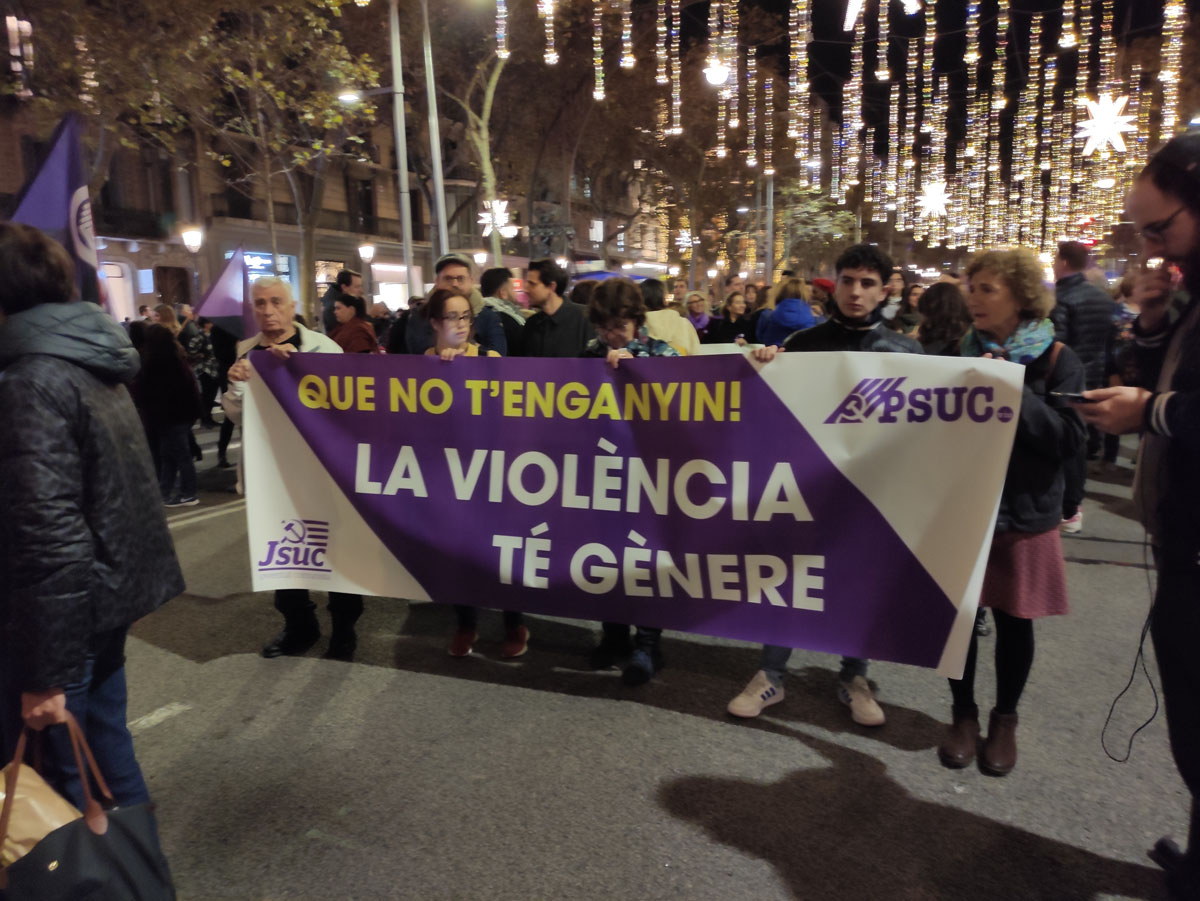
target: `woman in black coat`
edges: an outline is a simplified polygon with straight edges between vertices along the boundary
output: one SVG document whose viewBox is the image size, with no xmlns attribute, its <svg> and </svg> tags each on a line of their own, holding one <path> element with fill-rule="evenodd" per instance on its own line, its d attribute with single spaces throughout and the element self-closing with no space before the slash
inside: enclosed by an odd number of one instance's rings
<svg viewBox="0 0 1200 901">
<path fill-rule="evenodd" d="M 159 487 L 163 502 L 168 507 L 197 505 L 195 467 L 188 440 L 192 425 L 200 414 L 200 400 L 197 384 L 183 349 L 166 326 L 152 325 L 147 330 L 144 347 L 143 369 L 138 378 L 138 392 L 151 431 L 157 439 L 159 447 Z"/>
</svg>

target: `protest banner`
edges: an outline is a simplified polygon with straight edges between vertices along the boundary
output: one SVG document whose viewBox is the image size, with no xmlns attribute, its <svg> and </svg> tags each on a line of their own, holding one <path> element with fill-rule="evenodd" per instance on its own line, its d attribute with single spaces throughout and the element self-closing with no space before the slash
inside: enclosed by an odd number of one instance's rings
<svg viewBox="0 0 1200 901">
<path fill-rule="evenodd" d="M 286 362 L 256 351 L 244 421 L 244 457 L 253 588 L 311 588 L 630 623 L 902 662 L 961 673 L 1019 410 L 1023 369 L 1010 363 L 891 354 L 785 354 L 763 366 L 744 356 L 627 360 L 614 370 L 602 361 L 298 354 Z"/>
</svg>

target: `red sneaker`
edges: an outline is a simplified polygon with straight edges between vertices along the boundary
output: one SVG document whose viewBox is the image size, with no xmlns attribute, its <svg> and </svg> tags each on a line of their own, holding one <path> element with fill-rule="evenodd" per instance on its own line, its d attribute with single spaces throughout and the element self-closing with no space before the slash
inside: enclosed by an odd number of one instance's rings
<svg viewBox="0 0 1200 901">
<path fill-rule="evenodd" d="M 450 656 L 459 657 L 464 657 L 470 655 L 473 645 L 477 638 L 477 632 L 460 630 L 455 632 L 452 638 L 448 651 Z"/>
<path fill-rule="evenodd" d="M 502 647 L 502 658 L 515 658 L 524 655 L 528 649 L 529 631 L 523 624 L 507 631 L 505 640 Z"/>
</svg>

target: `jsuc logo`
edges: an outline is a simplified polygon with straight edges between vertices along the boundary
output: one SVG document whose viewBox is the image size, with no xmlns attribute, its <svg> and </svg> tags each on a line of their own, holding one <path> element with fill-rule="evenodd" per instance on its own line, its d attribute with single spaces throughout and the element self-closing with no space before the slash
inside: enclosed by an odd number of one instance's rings
<svg viewBox="0 0 1200 901">
<path fill-rule="evenodd" d="M 964 415 L 975 423 L 986 423 L 994 417 L 1001 422 L 1008 423 L 1015 414 L 1010 406 L 993 407 L 994 389 L 990 386 L 967 387 L 963 386 L 929 388 L 901 389 L 906 377 L 863 379 L 824 422 L 828 424 L 861 423 L 875 418 L 879 423 L 895 423 L 901 411 L 906 411 L 906 421 L 912 423 L 928 422 L 935 417 L 944 422 L 953 422 L 962 419 Z"/>
<path fill-rule="evenodd" d="M 326 560 L 329 538 L 329 525 L 327 521 L 295 519 L 282 522 L 282 538 L 268 542 L 266 556 L 256 564 L 259 572 L 291 571 L 296 572 L 331 572 Z"/>
</svg>

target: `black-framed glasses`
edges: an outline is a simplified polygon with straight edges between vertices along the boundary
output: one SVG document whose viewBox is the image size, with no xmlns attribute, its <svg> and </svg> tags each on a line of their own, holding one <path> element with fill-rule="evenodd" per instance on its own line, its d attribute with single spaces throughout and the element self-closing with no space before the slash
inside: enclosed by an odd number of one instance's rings
<svg viewBox="0 0 1200 901">
<path fill-rule="evenodd" d="M 1169 216 L 1161 220 L 1149 223 L 1144 226 L 1140 229 L 1140 233 L 1144 238 L 1148 238 L 1152 240 L 1161 240 L 1175 219 L 1186 207 L 1181 206 Z"/>
<path fill-rule="evenodd" d="M 468 312 L 469 313 L 456 314 L 449 314 L 438 317 L 441 321 L 452 324 L 462 322 L 468 322 L 472 321 L 474 317 L 472 313 Z"/>
</svg>

